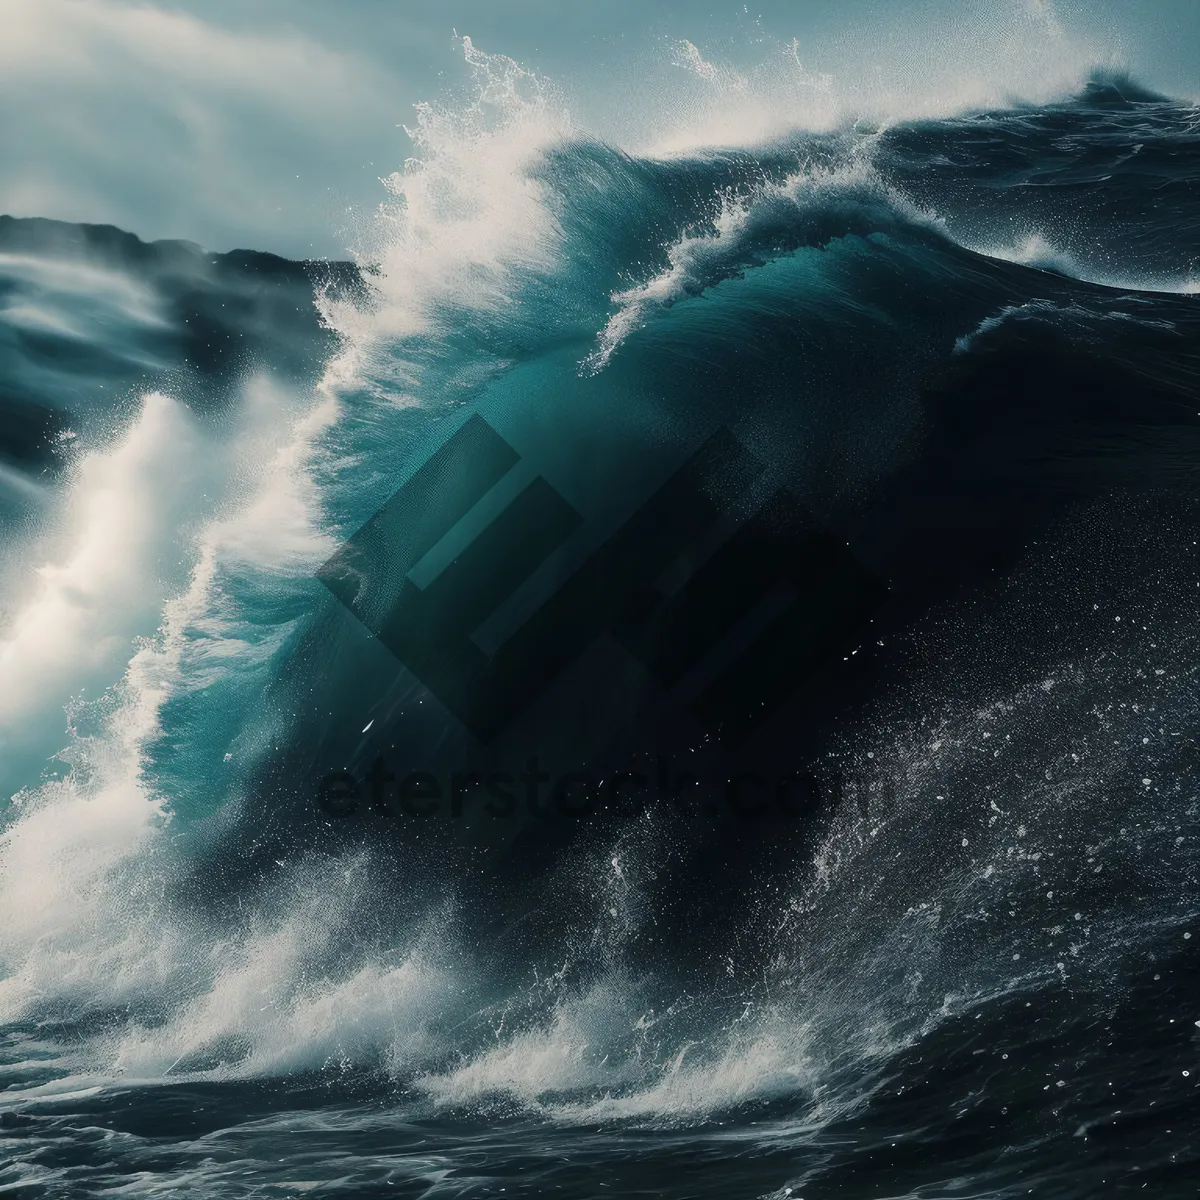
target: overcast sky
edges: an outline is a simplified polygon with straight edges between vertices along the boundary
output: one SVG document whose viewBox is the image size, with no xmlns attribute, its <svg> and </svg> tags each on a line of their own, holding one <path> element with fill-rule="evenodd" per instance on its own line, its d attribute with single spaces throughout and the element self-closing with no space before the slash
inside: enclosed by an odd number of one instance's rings
<svg viewBox="0 0 1200 1200">
<path fill-rule="evenodd" d="M 617 141 L 652 144 L 655 122 L 667 122 L 674 91 L 721 83 L 692 73 L 677 49 L 686 38 L 708 62 L 747 73 L 795 39 L 795 56 L 814 77 L 828 76 L 834 92 L 918 90 L 988 79 L 990 90 L 1023 94 L 1088 60 L 1124 67 L 1147 84 L 1190 99 L 1200 96 L 1200 0 L 764 0 L 748 5 L 718 0 L 158 0 L 0 0 L 0 212 L 117 224 L 147 238 L 184 237 L 219 251 L 245 245 L 291 255 L 343 256 L 352 225 L 385 197 L 379 178 L 400 168 L 413 149 L 401 125 L 412 121 L 414 102 L 450 94 L 466 85 L 460 33 L 486 51 L 508 55 L 552 81 L 581 126 Z"/>
</svg>

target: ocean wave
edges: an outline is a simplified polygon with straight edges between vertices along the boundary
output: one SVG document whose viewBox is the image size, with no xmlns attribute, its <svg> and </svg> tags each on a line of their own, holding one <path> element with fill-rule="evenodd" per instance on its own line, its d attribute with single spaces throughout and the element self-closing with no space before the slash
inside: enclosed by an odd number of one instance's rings
<svg viewBox="0 0 1200 1200">
<path fill-rule="evenodd" d="M 796 1149 L 856 1121 L 904 1122 L 903 1105 L 932 1123 L 1012 1089 L 1053 1128 L 1069 1090 L 1083 1106 L 1110 1065 L 1092 1043 L 1067 1067 L 1029 1032 L 1070 1044 L 1136 998 L 1149 968 L 1184 950 L 1198 909 L 1195 843 L 1195 336 L 1192 289 L 1129 284 L 1194 275 L 1186 224 L 1192 160 L 1165 167 L 1162 146 L 1197 137 L 1185 108 L 1109 79 L 1070 99 L 946 117 L 964 98 L 932 97 L 913 121 L 850 128 L 836 111 L 797 130 L 794 106 L 766 120 L 762 80 L 682 43 L 673 60 L 730 108 L 700 151 L 678 127 L 673 154 L 630 153 L 588 132 L 545 81 L 462 40 L 476 89 L 466 105 L 423 106 L 412 133 L 420 155 L 387 181 L 390 201 L 361 237 L 356 267 L 320 273 L 95 235 L 86 261 L 0 254 L 8 331 L 107 348 L 114 402 L 57 359 L 38 374 L 25 341 L 7 362 L 52 413 L 5 463 L 22 516 L 8 523 L 0 715 L 9 806 L 0 838 L 5 1104 L 23 1118 L 136 1093 L 304 1084 L 324 1104 L 366 1097 L 407 1121 L 538 1129 L 548 1139 L 600 1130 L 710 1131 Z M 470 415 L 488 421 L 518 462 L 502 496 L 540 476 L 585 528 L 500 615 L 516 626 L 718 428 L 762 464 L 761 492 L 782 486 L 891 586 L 877 617 L 780 710 L 777 743 L 802 756 L 826 797 L 811 827 L 697 830 L 664 806 L 630 819 L 603 813 L 565 833 L 532 818 L 440 828 L 328 821 L 312 800 L 327 772 L 382 761 L 453 770 L 474 746 L 430 691 L 367 637 L 313 576 Z M 690 709 L 640 709 L 651 684 L 613 638 L 597 651 L 602 683 L 555 692 L 497 752 L 594 752 L 602 774 L 626 768 L 644 724 L 690 763 L 736 764 Z M 806 105 L 834 104 L 830 79 L 787 68 Z M 221 1173 L 202 1138 L 186 1152 L 205 1188 Z M 189 331 L 180 327 L 226 304 L 246 321 Z M 597 751 L 581 738 L 605 703 L 617 715 Z M 1080 248 L 1100 231 L 1111 271 Z M 43 472 L 32 451 L 49 435 L 58 449 Z M 615 701 L 618 667 L 643 690 Z M 1120 229 L 1141 221 L 1148 232 L 1125 252 Z M 1040 1091 L 1011 1075 L 1024 1052 Z M 711 141 L 736 126 L 741 144 L 714 151 Z M 249 302 L 271 277 L 278 302 Z M 749 520 L 729 502 L 730 536 Z"/>
</svg>

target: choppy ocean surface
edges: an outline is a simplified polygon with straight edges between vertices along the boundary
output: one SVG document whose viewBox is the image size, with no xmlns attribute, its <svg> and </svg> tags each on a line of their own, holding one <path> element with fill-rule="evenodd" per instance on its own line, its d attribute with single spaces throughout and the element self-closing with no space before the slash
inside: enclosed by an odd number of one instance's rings
<svg viewBox="0 0 1200 1200">
<path fill-rule="evenodd" d="M 1200 111 L 1113 76 L 1055 103 L 813 133 L 652 159 L 623 153 L 572 128 L 537 81 L 467 45 L 482 84 L 473 106 L 422 110 L 416 149 L 353 267 L 142 241 L 111 228 L 0 218 L 0 780 L 6 800 L 0 855 L 0 1192 L 26 1196 L 451 1196 L 976 1197 L 1195 1196 L 1200 1178 L 1200 905 L 1197 732 L 1200 704 Z M 731 428 L 891 589 L 875 629 L 777 714 L 773 746 L 790 737 L 821 787 L 819 812 L 801 824 L 685 821 L 663 806 L 565 821 L 331 820 L 313 800 L 323 774 L 377 757 L 440 770 L 470 741 L 435 699 L 364 633 L 316 576 L 321 566 L 470 415 L 481 414 L 599 529 L 716 427 Z M 574 725 L 517 729 L 508 748 L 553 757 Z M 671 753 L 717 754 L 704 733 L 674 728 Z"/>
</svg>

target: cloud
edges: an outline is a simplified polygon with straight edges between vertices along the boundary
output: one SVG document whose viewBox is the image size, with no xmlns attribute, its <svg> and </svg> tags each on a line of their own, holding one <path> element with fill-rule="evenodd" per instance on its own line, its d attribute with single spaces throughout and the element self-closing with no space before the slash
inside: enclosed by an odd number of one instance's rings
<svg viewBox="0 0 1200 1200">
<path fill-rule="evenodd" d="M 395 126 L 412 112 L 389 74 L 345 49 L 333 50 L 290 28 L 269 33 L 221 29 L 189 13 L 104 0 L 4 0 L 0 59 L 0 100 L 6 115 L 0 126 L 0 212 L 115 223 L 146 236 L 186 236 L 218 250 L 249 243 L 295 254 L 334 251 L 335 210 L 348 194 L 382 194 L 376 177 L 393 169 L 404 155 L 404 138 Z M 394 160 L 371 165 L 382 141 L 394 145 Z"/>
</svg>

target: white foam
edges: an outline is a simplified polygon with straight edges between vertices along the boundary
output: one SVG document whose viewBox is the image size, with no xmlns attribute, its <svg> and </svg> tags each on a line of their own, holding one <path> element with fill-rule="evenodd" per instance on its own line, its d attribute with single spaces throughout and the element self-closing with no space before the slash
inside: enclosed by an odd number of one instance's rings
<svg viewBox="0 0 1200 1200">
<path fill-rule="evenodd" d="M 475 1107 L 498 1097 L 514 1099 L 527 1106 L 540 1107 L 543 1099 L 553 1094 L 618 1086 L 642 1074 L 635 1057 L 630 1058 L 627 1042 L 636 1037 L 641 1019 L 635 986 L 620 974 L 612 974 L 579 996 L 552 1002 L 548 1012 L 536 1014 L 532 1025 L 507 1031 L 501 1021 L 494 1045 L 479 1052 L 449 1072 L 426 1075 L 417 1082 L 439 1107 Z"/>
<path fill-rule="evenodd" d="M 110 447 L 90 452 L 76 464 L 57 523 L 44 542 L 43 557 L 20 597 L 10 601 L 14 612 L 0 644 L 0 737 L 26 751 L 36 744 L 45 756 L 62 746 L 63 726 L 53 720 L 72 695 L 86 688 L 96 693 L 118 679 L 137 635 L 153 633 L 165 593 L 177 577 L 180 530 L 195 495 L 203 492 L 210 477 L 205 467 L 203 439 L 185 407 L 166 395 L 154 392 L 143 399 L 138 415 Z"/>
<path fill-rule="evenodd" d="M 460 42 L 474 78 L 474 98 L 462 107 L 419 105 L 415 125 L 406 129 L 419 154 L 383 181 L 393 200 L 380 206 L 377 223 L 365 230 L 357 258 L 368 267 L 375 303 L 367 313 L 351 304 L 329 306 L 328 315 L 333 326 L 361 345 L 402 340 L 437 332 L 456 309 L 497 310 L 511 303 L 513 274 L 522 271 L 547 271 L 553 269 L 562 235 L 547 204 L 547 190 L 529 171 L 544 151 L 572 133 L 571 119 L 545 82 L 504 56 L 481 53 L 466 36 Z"/>
<path fill-rule="evenodd" d="M 395 1072 L 408 1070 L 440 1048 L 432 1036 L 432 1024 L 457 1008 L 460 985 L 453 975 L 418 948 L 391 956 L 393 961 L 370 961 L 329 973 L 320 966 L 323 956 L 353 939 L 361 907 L 370 900 L 353 886 L 332 901 L 326 889 L 332 881 L 318 867 L 298 898 L 274 920 L 259 918 L 260 927 L 213 946 L 218 952 L 186 982 L 191 993 L 164 1025 L 132 1025 L 111 1042 L 109 1068 L 115 1074 L 150 1081 L 181 1075 L 259 1076 L 332 1067 L 383 1066 Z"/>
<path fill-rule="evenodd" d="M 781 201 L 794 205 L 798 212 L 816 212 L 840 196 L 869 195 L 912 220 L 929 220 L 879 179 L 870 163 L 871 142 L 867 138 L 849 149 L 845 163 L 832 168 L 816 164 L 807 165 L 777 183 L 760 184 L 747 194 L 720 196 L 720 206 L 708 230 L 687 230 L 667 248 L 668 267 L 640 285 L 613 294 L 610 298 L 616 309 L 598 335 L 597 346 L 582 363 L 584 373 L 601 372 L 624 340 L 658 311 L 667 308 L 707 284 L 711 285 L 740 268 L 739 251 L 747 236 L 754 231 L 759 213 Z"/>
<path fill-rule="evenodd" d="M 666 42 L 655 61 L 637 60 L 637 76 L 614 81 L 613 87 L 635 87 L 641 102 L 636 106 L 594 102 L 590 114 L 599 133 L 636 153 L 654 156 L 686 154 L 707 146 L 754 146 L 799 130 L 826 131 L 863 121 L 876 125 L 1005 106 L 1018 100 L 1039 104 L 1076 92 L 1105 53 L 1063 25 L 1050 3 L 1039 0 L 1004 0 L 948 20 L 922 20 L 901 9 L 840 21 L 836 37 L 806 34 L 809 23 L 796 16 L 793 29 L 777 20 L 780 40 L 755 29 L 740 40 L 726 39 L 710 48 L 702 39 Z"/>
<path fill-rule="evenodd" d="M 588 1102 L 564 1104 L 555 1108 L 556 1119 L 572 1123 L 652 1118 L 658 1123 L 690 1123 L 752 1103 L 768 1102 L 781 1098 L 810 1099 L 819 1078 L 810 1055 L 808 1028 L 776 1019 L 751 1033 L 740 1033 L 722 1045 L 718 1039 L 716 1060 L 708 1059 L 709 1046 L 683 1047 L 650 1086 L 622 1095 L 609 1095 Z"/>
<path fill-rule="evenodd" d="M 1032 300 L 1019 305 L 1004 306 L 997 313 L 982 320 L 974 330 L 956 339 L 953 349 L 954 354 L 965 354 L 974 347 L 979 338 L 1011 322 L 1038 320 L 1056 325 L 1073 333 L 1077 339 L 1086 342 L 1097 342 L 1101 335 L 1097 326 L 1113 323 L 1139 326 L 1171 333 L 1177 332 L 1176 326 L 1171 322 L 1119 310 L 1090 309 L 1075 302 L 1061 304 L 1046 300 Z"/>
<path fill-rule="evenodd" d="M 1082 261 L 1069 251 L 1059 247 L 1041 231 L 1031 230 L 1009 242 L 982 242 L 970 240 L 960 242 L 967 248 L 990 257 L 1047 270 L 1078 280 L 1120 290 L 1147 291 L 1186 295 L 1200 294 L 1200 278 L 1194 273 L 1174 277 L 1100 268 Z"/>
</svg>

